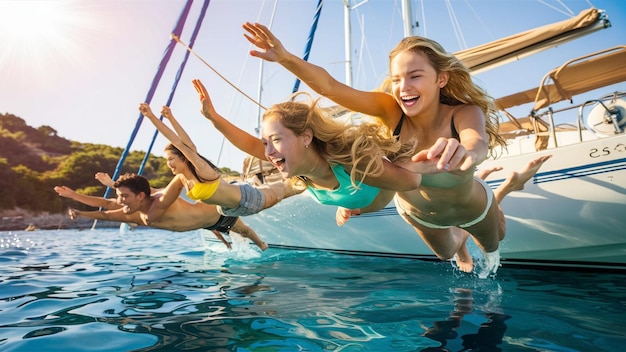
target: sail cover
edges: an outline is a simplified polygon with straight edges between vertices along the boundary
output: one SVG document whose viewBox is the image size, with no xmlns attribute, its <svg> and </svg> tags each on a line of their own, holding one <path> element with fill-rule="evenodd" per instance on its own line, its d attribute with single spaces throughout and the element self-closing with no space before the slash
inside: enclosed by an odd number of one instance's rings
<svg viewBox="0 0 626 352">
<path fill-rule="evenodd" d="M 507 37 L 472 48 L 456 52 L 455 56 L 461 60 L 474 74 L 521 58 L 563 43 L 581 36 L 589 34 L 598 30 L 610 27 L 610 23 L 604 12 L 595 8 L 591 8 L 583 11 L 577 16 L 567 20 L 543 26 Z"/>
<path fill-rule="evenodd" d="M 626 46 L 617 46 L 571 60 L 545 75 L 539 87 L 534 88 L 497 99 L 496 103 L 500 109 L 505 109 L 535 101 L 534 111 L 564 100 L 571 100 L 573 96 L 606 86 L 626 81 Z"/>
</svg>

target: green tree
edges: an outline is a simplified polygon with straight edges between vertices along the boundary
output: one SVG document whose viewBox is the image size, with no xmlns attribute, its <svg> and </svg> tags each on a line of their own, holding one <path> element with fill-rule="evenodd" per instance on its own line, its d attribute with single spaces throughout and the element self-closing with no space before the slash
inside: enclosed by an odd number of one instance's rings
<svg viewBox="0 0 626 352">
<path fill-rule="evenodd" d="M 5 158 L 0 158 L 0 209 L 13 209 L 16 205 L 15 201 L 17 188 L 15 188 L 15 184 L 18 176 L 13 170 L 10 166 Z"/>
</svg>

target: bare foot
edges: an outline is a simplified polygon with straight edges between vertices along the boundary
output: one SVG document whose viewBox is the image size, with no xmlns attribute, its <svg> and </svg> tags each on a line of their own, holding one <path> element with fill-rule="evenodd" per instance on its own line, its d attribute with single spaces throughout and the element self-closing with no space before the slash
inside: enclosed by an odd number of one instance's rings
<svg viewBox="0 0 626 352">
<path fill-rule="evenodd" d="M 472 258 L 466 243 L 464 243 L 456 254 L 455 253 L 454 259 L 458 268 L 462 271 L 467 273 L 471 273 L 474 267 Z"/>
<path fill-rule="evenodd" d="M 268 247 L 268 245 L 264 242 L 260 242 L 258 245 L 258 247 L 262 250 L 260 251 L 265 251 Z"/>
<path fill-rule="evenodd" d="M 475 176 L 480 178 L 480 179 L 484 180 L 492 173 L 498 171 L 500 171 L 504 168 L 500 166 L 496 166 L 488 169 L 480 170 L 479 171 L 475 173 Z"/>
<path fill-rule="evenodd" d="M 551 158 L 553 155 L 545 155 L 530 161 L 524 168 L 518 171 L 514 171 L 494 192 L 494 193 L 499 204 L 504 197 L 513 191 L 523 190 L 525 185 L 537 172 L 544 162 Z"/>
</svg>

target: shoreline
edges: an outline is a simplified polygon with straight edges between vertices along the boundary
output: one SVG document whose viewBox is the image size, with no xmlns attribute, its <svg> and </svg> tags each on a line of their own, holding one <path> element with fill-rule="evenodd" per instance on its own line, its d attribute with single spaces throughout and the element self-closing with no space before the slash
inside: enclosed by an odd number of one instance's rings
<svg viewBox="0 0 626 352">
<path fill-rule="evenodd" d="M 43 213 L 39 215 L 27 214 L 17 214 L 3 215 L 0 220 L 0 231 L 27 231 L 42 230 L 65 229 L 88 229 L 93 226 L 94 220 L 85 218 L 80 218 L 72 221 L 69 216 L 64 214 L 51 214 Z M 102 228 L 116 228 L 120 226 L 120 222 L 98 220 L 97 227 Z"/>
</svg>

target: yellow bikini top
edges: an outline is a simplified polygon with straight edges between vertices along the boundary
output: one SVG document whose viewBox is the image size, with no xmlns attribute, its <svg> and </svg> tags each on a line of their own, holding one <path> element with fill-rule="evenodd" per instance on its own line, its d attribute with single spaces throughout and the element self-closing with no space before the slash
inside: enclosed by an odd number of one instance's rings
<svg viewBox="0 0 626 352">
<path fill-rule="evenodd" d="M 188 197 L 194 200 L 205 200 L 210 198 L 214 195 L 218 188 L 221 179 L 215 179 L 217 180 L 206 182 L 196 182 L 192 188 L 186 193 Z"/>
</svg>

